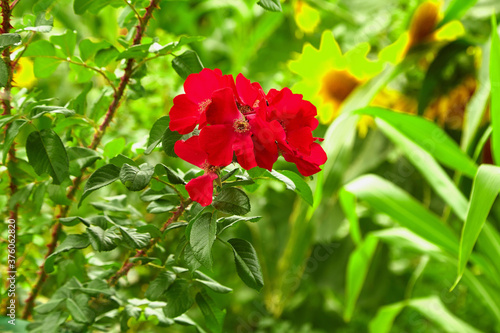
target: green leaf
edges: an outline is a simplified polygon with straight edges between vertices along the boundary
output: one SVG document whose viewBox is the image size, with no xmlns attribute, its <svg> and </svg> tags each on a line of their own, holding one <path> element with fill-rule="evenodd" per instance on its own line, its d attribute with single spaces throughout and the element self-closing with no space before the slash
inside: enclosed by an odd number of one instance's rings
<svg viewBox="0 0 500 333">
<path fill-rule="evenodd" d="M 237 272 L 242 281 L 248 286 L 258 291 L 260 291 L 264 285 L 260 264 L 255 250 L 251 244 L 245 240 L 235 238 L 229 240 L 228 243 L 232 245 Z"/>
<path fill-rule="evenodd" d="M 402 302 L 400 302 L 380 307 L 375 317 L 370 321 L 369 326 L 369 333 L 390 333 L 393 323 L 395 319 L 404 308 L 405 304 Z"/>
<path fill-rule="evenodd" d="M 85 186 L 83 194 L 80 200 L 79 205 L 80 206 L 84 199 L 94 191 L 110 184 L 119 179 L 120 172 L 119 168 L 112 164 L 108 164 L 96 170 L 89 178 Z"/>
<path fill-rule="evenodd" d="M 372 236 L 368 236 L 355 250 L 351 255 L 349 259 L 346 275 L 345 308 L 344 306 L 344 320 L 349 322 L 354 311 L 355 305 L 360 293 L 370 265 L 370 263 L 377 247 L 378 239 Z"/>
<path fill-rule="evenodd" d="M 188 241 L 185 246 L 183 254 L 183 258 L 189 268 L 190 271 L 194 271 L 200 267 L 201 267 L 201 263 L 198 261 L 194 255 L 194 252 L 189 243 Z"/>
<path fill-rule="evenodd" d="M 291 190 L 296 192 L 298 194 L 311 206 L 313 205 L 313 195 L 311 190 L 308 184 L 304 181 L 303 177 L 291 171 L 286 170 L 280 171 L 272 170 L 270 173 L 273 177 L 285 183 L 286 187 Z"/>
<path fill-rule="evenodd" d="M 138 167 L 132 166 L 128 164 L 124 164 L 121 169 L 119 176 L 121 181 L 129 190 L 134 191 L 139 191 L 145 188 L 149 183 L 154 173 L 154 168 L 148 164 L 145 163 Z"/>
<path fill-rule="evenodd" d="M 227 293 L 232 292 L 232 289 L 221 284 L 208 276 L 197 270 L 193 273 L 196 278 L 193 280 L 196 281 L 202 284 L 212 290 L 218 293 L 223 293 L 223 294 Z"/>
<path fill-rule="evenodd" d="M 359 224 L 359 220 L 356 211 L 356 197 L 352 193 L 348 192 L 343 188 L 339 192 L 339 201 L 345 214 L 350 226 L 350 234 L 354 244 L 359 245 L 362 241 L 362 236 Z"/>
<path fill-rule="evenodd" d="M 141 200 L 148 202 L 158 200 L 166 199 L 166 201 L 170 201 L 175 198 L 177 198 L 177 194 L 169 187 L 165 186 L 159 191 L 157 191 L 150 188 L 144 191 L 140 196 Z"/>
<path fill-rule="evenodd" d="M 7 124 L 12 123 L 10 122 L 16 118 L 16 115 L 3 115 L 5 116 L 0 116 L 0 128 L 2 128 Z"/>
<path fill-rule="evenodd" d="M 474 180 L 471 196 L 467 212 L 467 216 L 462 231 L 460 242 L 459 254 L 458 275 L 455 285 L 458 283 L 465 270 L 466 265 L 485 222 L 493 203 L 498 195 L 500 190 L 500 167 L 483 164 L 479 167 L 478 172 Z"/>
<path fill-rule="evenodd" d="M 448 5 L 444 13 L 444 17 L 439 23 L 437 27 L 438 28 L 453 20 L 457 20 L 464 16 L 467 11 L 476 4 L 477 0 L 451 0 Z"/>
<path fill-rule="evenodd" d="M 426 119 L 420 117 L 375 107 L 367 107 L 358 110 L 354 113 L 369 115 L 382 119 L 387 122 L 424 149 L 435 158 L 443 164 L 455 170 L 460 171 L 473 178 L 478 168 L 474 163 L 445 132 L 434 123 Z"/>
<path fill-rule="evenodd" d="M 38 13 L 34 23 L 34 26 L 26 27 L 23 29 L 27 31 L 32 31 L 46 33 L 51 31 L 53 27 L 53 23 L 54 19 L 50 14 L 48 20 L 46 17 L 46 12 L 41 12 L 39 13 Z"/>
<path fill-rule="evenodd" d="M 92 226 L 87 228 L 88 237 L 92 246 L 94 250 L 99 252 L 104 251 L 108 251 L 112 250 L 116 247 L 115 240 L 119 239 L 119 236 L 114 233 L 111 229 L 104 230 L 97 226 Z"/>
<path fill-rule="evenodd" d="M 90 226 L 90 222 L 85 219 L 81 217 L 75 216 L 71 216 L 73 217 L 69 217 L 61 218 L 60 217 L 59 222 L 65 226 L 74 226 L 80 223 L 82 223 L 87 226 Z"/>
<path fill-rule="evenodd" d="M 162 327 L 167 327 L 172 325 L 175 323 L 174 320 L 166 317 L 161 309 L 156 308 L 146 307 L 144 310 L 144 316 L 149 320 L 150 317 L 156 317 L 158 321 L 158 322 L 157 326 Z"/>
<path fill-rule="evenodd" d="M 149 135 L 147 146 L 147 147 L 144 153 L 147 154 L 145 155 L 150 154 L 161 141 L 164 133 L 169 126 L 169 116 L 164 116 L 160 118 L 154 123 Z"/>
<path fill-rule="evenodd" d="M 21 35 L 16 33 L 4 33 L 0 35 L 0 48 L 4 48 L 10 46 L 15 45 L 21 42 Z"/>
<path fill-rule="evenodd" d="M 216 237 L 216 229 L 217 227 L 214 214 L 210 213 L 205 213 L 193 221 L 191 228 L 189 240 L 194 255 L 200 263 L 209 269 L 212 269 L 212 257 L 211 250 Z"/>
<path fill-rule="evenodd" d="M 491 94 L 491 100 L 490 111 L 492 128 L 491 147 L 493 158 L 496 164 L 500 164 L 500 65 L 499 61 L 500 57 L 500 39 L 498 35 L 496 18 L 492 15 L 492 34 L 491 39 L 490 62 L 490 72 Z"/>
<path fill-rule="evenodd" d="M 174 318 L 179 316 L 189 310 L 194 303 L 194 300 L 190 292 L 190 287 L 188 281 L 184 279 L 178 279 L 167 289 L 166 294 L 167 304 L 164 310 L 165 315 L 170 318 Z"/>
<path fill-rule="evenodd" d="M 0 48 L 3 48 L 8 46 L 15 45 L 21 43 L 21 35 L 19 34 L 10 34 L 6 33 L 8 34 L 1 34 L 0 37 Z"/>
<path fill-rule="evenodd" d="M 0 87 L 5 87 L 9 79 L 9 74 L 8 69 L 3 59 L 0 59 Z"/>
<path fill-rule="evenodd" d="M 204 68 L 196 52 L 188 50 L 179 56 L 175 57 L 172 61 L 172 68 L 176 71 L 178 75 L 185 79 L 191 74 L 200 72 Z"/>
<path fill-rule="evenodd" d="M 255 222 L 259 221 L 262 217 L 261 216 L 251 217 L 233 216 L 229 216 L 231 217 L 224 217 L 217 220 L 217 230 L 218 228 L 217 234 L 219 235 L 227 229 L 237 223 L 242 221 L 247 222 Z"/>
<path fill-rule="evenodd" d="M 442 222 L 437 216 L 424 207 L 406 192 L 388 181 L 375 175 L 364 175 L 345 185 L 345 189 L 354 194 L 357 198 L 365 201 L 370 204 L 373 208 L 386 214 L 403 226 L 407 228 L 428 241 L 436 245 L 454 255 L 458 253 L 458 240 L 452 231 L 446 226 Z"/>
<path fill-rule="evenodd" d="M 160 230 L 155 226 L 150 224 L 146 224 L 137 228 L 137 232 L 144 233 L 148 233 L 154 238 L 163 236 Z"/>
<path fill-rule="evenodd" d="M 49 41 L 45 40 L 40 40 L 35 42 L 34 42 L 28 47 L 24 53 L 25 58 L 26 57 L 35 56 L 55 56 L 56 54 L 55 48 Z"/>
<path fill-rule="evenodd" d="M 66 107 L 54 106 L 36 106 L 32 109 L 31 118 L 34 119 L 38 118 L 47 113 L 51 113 L 62 114 L 67 117 L 69 116 L 73 116 L 75 113 L 75 111 L 67 109 Z"/>
<path fill-rule="evenodd" d="M 141 44 L 139 45 L 133 45 L 124 51 L 119 54 L 116 59 L 117 60 L 133 58 L 143 59 L 147 56 L 150 45 L 151 44 Z"/>
<path fill-rule="evenodd" d="M 62 62 L 62 60 L 50 58 L 35 58 L 34 63 L 34 73 L 37 78 L 47 78 L 51 76 L 57 69 L 58 67 Z"/>
<path fill-rule="evenodd" d="M 116 58 L 119 54 L 119 51 L 114 47 L 112 46 L 107 48 L 101 49 L 99 49 L 96 54 L 94 60 L 97 66 L 101 67 L 105 67 L 106 66 L 112 61 L 116 59 Z"/>
<path fill-rule="evenodd" d="M 241 190 L 233 187 L 224 188 L 220 193 L 215 199 L 212 204 L 216 209 L 222 212 L 235 215 L 244 215 L 248 213 L 251 208 L 249 199 L 247 195 Z"/>
<path fill-rule="evenodd" d="M 224 321 L 225 315 L 225 311 L 221 310 L 204 290 L 196 295 L 196 301 L 205 319 L 205 322 L 210 331 L 214 333 L 222 332 Z"/>
<path fill-rule="evenodd" d="M 182 135 L 177 132 L 173 131 L 172 131 L 168 128 L 167 128 L 163 135 L 161 140 L 162 144 L 163 151 L 165 152 L 167 156 L 175 157 L 179 157 L 175 154 L 174 147 L 176 142 L 180 139 L 181 139 Z"/>
<path fill-rule="evenodd" d="M 256 3 L 268 11 L 277 12 L 281 12 L 282 10 L 281 4 L 280 0 L 261 0 Z"/>
<path fill-rule="evenodd" d="M 83 61 L 86 61 L 92 58 L 99 50 L 111 47 L 110 43 L 106 41 L 102 41 L 95 43 L 93 42 L 89 39 L 85 39 L 81 41 L 80 41 L 79 45 L 80 57 Z"/>
<path fill-rule="evenodd" d="M 157 175 L 162 175 L 166 172 L 169 182 L 173 184 L 178 184 L 185 185 L 186 183 L 178 173 L 169 167 L 165 165 L 160 163 L 155 166 L 155 171 Z"/>
<path fill-rule="evenodd" d="M 176 274 L 170 271 L 165 271 L 160 273 L 156 279 L 152 281 L 146 291 L 144 296 L 152 301 L 156 301 L 160 299 L 162 295 L 163 295 L 176 279 Z"/>
<path fill-rule="evenodd" d="M 27 121 L 23 119 L 17 119 L 12 122 L 8 128 L 6 132 L 6 133 L 3 146 L 3 164 L 5 165 L 7 159 L 8 153 L 16 137 L 19 133 L 19 132 L 27 123 Z"/>
<path fill-rule="evenodd" d="M 66 301 L 66 305 L 70 314 L 75 321 L 88 324 L 92 323 L 94 321 L 95 315 L 93 311 L 85 304 L 75 302 L 73 299 L 69 298 Z"/>
<path fill-rule="evenodd" d="M 83 169 L 85 169 L 90 166 L 94 164 L 97 160 L 101 159 L 98 153 L 94 150 L 84 147 L 68 147 L 67 151 L 70 164 L 70 174 L 76 176 L 80 176 Z"/>
<path fill-rule="evenodd" d="M 73 56 L 74 50 L 76 46 L 77 35 L 75 31 L 70 30 L 66 30 L 65 34 L 59 35 L 53 35 L 50 37 L 50 41 L 55 45 L 59 46 L 66 57 L 70 57 Z"/>
<path fill-rule="evenodd" d="M 118 154 L 118 155 L 112 158 L 111 157 L 110 163 L 114 165 L 119 168 L 123 168 L 121 167 L 125 164 L 128 164 L 133 166 L 137 166 L 137 163 L 133 160 L 127 157 L 122 154 Z M 123 150 L 122 148 L 118 149 L 118 150 L 122 151 Z M 105 156 L 108 155 L 108 156 L 111 154 L 105 154 Z"/>
<path fill-rule="evenodd" d="M 87 247 L 91 244 L 89 238 L 87 234 L 69 234 L 64 240 L 48 258 L 46 259 L 44 267 L 45 272 L 49 274 L 55 270 L 53 264 L 56 256 L 63 252 L 69 251 L 73 249 L 82 249 Z"/>
<path fill-rule="evenodd" d="M 201 41 L 205 39 L 205 37 L 201 36 L 181 36 L 178 42 L 172 42 L 167 44 L 163 46 L 157 43 L 153 43 L 149 48 L 149 52 L 153 53 L 164 54 L 168 54 L 173 51 L 176 50 L 180 49 L 183 45 L 186 45 L 195 42 Z"/>
<path fill-rule="evenodd" d="M 151 237 L 149 233 L 140 233 L 132 229 L 123 227 L 119 227 L 120 231 L 122 235 L 123 239 L 127 245 L 134 249 L 140 249 L 145 247 L 148 246 L 151 239 Z"/>
<path fill-rule="evenodd" d="M 159 214 L 168 212 L 174 210 L 176 207 L 176 205 L 168 201 L 164 200 L 158 200 L 150 203 L 147 208 L 147 212 L 151 214 Z"/>
<path fill-rule="evenodd" d="M 50 174 L 53 179 L 53 184 L 59 185 L 60 184 L 69 177 L 69 160 L 64 146 L 58 135 L 53 131 L 49 129 L 45 129 L 41 131 L 34 131 L 27 137 L 26 150 L 29 162 L 33 167 L 35 171 L 38 175 L 42 175 L 46 173 Z"/>
</svg>

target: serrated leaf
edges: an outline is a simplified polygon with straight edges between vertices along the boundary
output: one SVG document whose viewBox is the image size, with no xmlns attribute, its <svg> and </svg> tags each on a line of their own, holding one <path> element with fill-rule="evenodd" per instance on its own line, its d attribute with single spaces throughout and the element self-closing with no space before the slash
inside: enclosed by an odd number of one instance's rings
<svg viewBox="0 0 500 333">
<path fill-rule="evenodd" d="M 4 33 L 0 35 L 0 48 L 4 48 L 10 46 L 15 45 L 21 42 L 21 35 L 16 33 Z"/>
<path fill-rule="evenodd" d="M 156 226 L 149 224 L 145 225 L 144 225 L 137 228 L 137 232 L 144 233 L 146 232 L 150 234 L 152 238 L 161 237 L 162 233 L 161 232 Z"/>
<path fill-rule="evenodd" d="M 170 318 L 174 318 L 179 316 L 189 310 L 193 304 L 194 300 L 191 295 L 188 281 L 184 279 L 178 279 L 167 289 L 166 294 L 167 304 L 164 310 L 165 315 Z"/>
<path fill-rule="evenodd" d="M 282 10 L 281 4 L 280 0 L 260 0 L 257 4 L 269 11 L 276 12 L 281 12 Z"/>
<path fill-rule="evenodd" d="M 210 331 L 215 333 L 222 332 L 224 321 L 225 315 L 225 311 L 221 310 L 204 290 L 196 295 L 196 301 L 205 319 L 205 322 Z"/>
<path fill-rule="evenodd" d="M 75 111 L 67 109 L 66 107 L 54 106 L 36 106 L 32 109 L 31 118 L 34 119 L 38 118 L 47 113 L 51 113 L 62 114 L 67 117 L 75 115 Z"/>
<path fill-rule="evenodd" d="M 172 61 L 172 68 L 176 71 L 178 75 L 185 79 L 191 74 L 200 72 L 204 68 L 196 52 L 192 51 L 193 50 L 188 50 L 179 56 L 175 57 Z"/>
<path fill-rule="evenodd" d="M 242 281 L 248 286 L 258 291 L 260 291 L 264 285 L 260 264 L 255 250 L 251 244 L 245 240 L 236 238 L 228 240 L 228 243 L 233 247 L 233 251 L 237 272 Z"/>
<path fill-rule="evenodd" d="M 83 194 L 80 200 L 79 205 L 80 206 L 84 199 L 94 191 L 110 184 L 119 179 L 120 170 L 121 169 L 112 164 L 108 164 L 96 170 L 89 178 L 85 186 Z"/>
<path fill-rule="evenodd" d="M 104 230 L 97 226 L 92 226 L 87 228 L 87 234 L 88 232 L 90 242 L 95 251 L 101 252 L 102 251 L 108 251 L 113 250 L 117 246 L 114 241 L 120 238 L 115 232 L 110 229 Z"/>
<path fill-rule="evenodd" d="M 176 279 L 176 274 L 170 271 L 166 271 L 160 273 L 156 279 L 152 281 L 146 291 L 144 296 L 149 299 L 153 301 L 159 300 L 161 297 L 163 295 Z"/>
<path fill-rule="evenodd" d="M 150 154 L 161 141 L 161 140 L 166 129 L 168 128 L 169 124 L 169 116 L 164 116 L 155 121 L 150 131 L 149 138 L 148 137 L 147 147 L 144 153 L 147 154 L 145 155 Z"/>
<path fill-rule="evenodd" d="M 214 214 L 210 213 L 205 213 L 193 222 L 190 233 L 189 241 L 194 255 L 199 262 L 209 269 L 212 269 L 212 259 L 211 250 L 216 237 L 216 229 L 217 227 Z"/>
<path fill-rule="evenodd" d="M 220 193 L 215 199 L 211 205 L 222 212 L 235 215 L 244 215 L 248 213 L 251 208 L 249 199 L 247 195 L 241 190 L 233 187 L 224 188 Z"/>
<path fill-rule="evenodd" d="M 92 323 L 94 321 L 95 315 L 94 313 L 88 306 L 76 303 L 73 299 L 69 298 L 66 301 L 66 305 L 70 314 L 75 321 L 88 324 Z"/>
<path fill-rule="evenodd" d="M 84 147 L 68 147 L 67 151 L 70 164 L 70 174 L 76 176 L 80 176 L 82 170 L 90 166 L 95 162 L 101 158 L 98 153 L 94 150 Z"/>
<path fill-rule="evenodd" d="M 13 121 L 7 129 L 4 141 L 3 150 L 3 164 L 5 165 L 7 159 L 8 153 L 16 137 L 19 133 L 19 132 L 27 123 L 27 121 L 23 119 L 18 119 Z"/>
<path fill-rule="evenodd" d="M 49 129 L 43 129 L 45 130 L 32 132 L 28 137 L 26 145 L 26 151 L 29 162 L 33 167 L 37 175 L 50 174 L 53 179 L 53 184 L 59 185 L 60 184 L 69 177 L 69 160 L 64 146 L 58 135 L 53 131 Z"/>
<path fill-rule="evenodd" d="M 189 243 L 188 241 L 184 248 L 183 257 L 184 260 L 189 268 L 190 271 L 194 271 L 199 268 L 201 267 L 201 263 L 197 260 L 194 254 L 194 252 Z"/>
<path fill-rule="evenodd" d="M 219 235 L 220 234 L 227 229 L 237 223 L 242 221 L 247 222 L 255 222 L 259 221 L 262 217 L 261 216 L 251 217 L 233 216 L 229 216 L 231 217 L 224 217 L 217 220 L 217 230 L 218 228 L 217 234 Z"/>
<path fill-rule="evenodd" d="M 140 249 L 146 247 L 149 243 L 151 239 L 151 236 L 147 233 L 139 233 L 132 229 L 128 228 L 120 227 L 120 231 L 122 235 L 123 239 L 127 244 L 128 245 L 134 249 Z"/>
<path fill-rule="evenodd" d="M 232 289 L 221 284 L 198 270 L 194 272 L 194 276 L 197 277 L 193 280 L 202 284 L 212 290 L 218 293 L 223 293 L 223 294 L 227 293 L 232 292 Z"/>
<path fill-rule="evenodd" d="M 148 164 L 145 163 L 138 167 L 136 167 L 128 164 L 124 164 L 121 169 L 119 176 L 121 181 L 129 190 L 134 191 L 139 191 L 145 188 L 149 183 L 154 173 L 154 168 Z"/>
<path fill-rule="evenodd" d="M 87 226 L 90 226 L 90 222 L 85 219 L 81 217 L 75 216 L 70 217 L 60 218 L 59 221 L 62 224 L 66 226 L 74 226 L 80 223 L 82 223 Z"/>
<path fill-rule="evenodd" d="M 177 132 L 172 131 L 168 128 L 164 133 L 161 140 L 162 144 L 163 151 L 169 156 L 174 157 L 179 157 L 175 154 L 174 147 L 175 143 L 180 139 L 181 139 L 182 135 Z"/>
<path fill-rule="evenodd" d="M 119 55 L 119 51 L 114 47 L 113 48 L 112 46 L 107 48 L 101 49 L 98 50 L 94 58 L 96 65 L 100 67 L 104 67 L 108 65 L 111 61 L 115 60 L 118 55 Z"/>
<path fill-rule="evenodd" d="M 147 212 L 153 214 L 159 214 L 171 211 L 175 209 L 176 205 L 171 203 L 171 202 L 164 200 L 158 200 L 150 203 L 146 209 Z"/>
<path fill-rule="evenodd" d="M 313 205 L 313 195 L 311 190 L 308 184 L 304 181 L 303 177 L 302 177 L 295 173 L 287 170 L 279 171 L 271 170 L 270 174 L 277 179 L 285 183 L 286 187 L 291 190 L 296 192 L 299 195 L 311 206 Z"/>
<path fill-rule="evenodd" d="M 91 244 L 89 238 L 87 234 L 69 234 L 64 240 L 49 257 L 48 256 L 45 262 L 44 269 L 46 273 L 50 273 L 54 271 L 53 264 L 56 256 L 60 253 L 68 251 L 74 249 L 82 249 L 87 247 Z"/>
<path fill-rule="evenodd" d="M 165 174 L 166 172 L 169 181 L 173 184 L 178 184 L 185 185 L 186 183 L 176 171 L 165 165 L 160 163 L 155 166 L 155 170 L 156 174 L 161 175 Z"/>
</svg>

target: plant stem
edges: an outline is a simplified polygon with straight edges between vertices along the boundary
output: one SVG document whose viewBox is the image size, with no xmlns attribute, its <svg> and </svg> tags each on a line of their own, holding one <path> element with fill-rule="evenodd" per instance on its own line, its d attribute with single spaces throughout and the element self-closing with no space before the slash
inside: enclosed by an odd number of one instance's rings
<svg viewBox="0 0 500 333">
<path fill-rule="evenodd" d="M 154 247 L 155 243 L 156 245 L 160 239 L 160 237 L 151 239 L 147 247 L 141 250 L 137 251 L 135 255 L 127 257 L 122 266 L 117 272 L 108 279 L 108 283 L 111 287 L 115 286 L 120 278 L 124 276 L 129 272 L 131 268 L 137 265 L 137 261 L 133 262 L 129 262 L 131 258 L 135 258 L 144 257 L 150 249 Z M 185 209 L 193 202 L 189 199 L 184 202 L 181 202 L 180 206 L 176 210 L 172 215 L 165 223 L 161 229 L 162 234 L 167 229 L 169 225 L 178 220 L 178 219 L 182 214 L 185 210 Z"/>
<path fill-rule="evenodd" d="M 12 111 L 11 102 L 11 94 L 13 70 L 10 58 L 10 47 L 6 47 L 2 54 L 5 65 L 7 69 L 7 80 L 2 95 L 2 106 L 3 110 L 2 115 L 11 115 Z M 8 0 L 1 0 L 1 10 L 2 20 L 1 33 L 8 33 L 12 27 L 10 23 L 11 15 L 11 8 Z M 19 204 L 15 204 L 9 211 L 9 219 L 15 220 L 15 229 L 18 230 L 18 226 L 17 222 L 18 218 L 18 212 Z M 9 181 L 10 197 L 12 198 L 18 189 L 12 174 L 8 171 Z M 15 151 L 15 144 L 13 143 L 8 152 L 8 160 L 13 162 L 16 160 Z M 7 131 L 10 125 L 7 125 L 4 130 Z M 2 308 L 7 304 L 2 302 Z M 13 271 L 17 271 L 17 264 L 16 267 Z M 7 301 L 6 297 L 5 301 Z"/>
<path fill-rule="evenodd" d="M 113 99 L 106 114 L 103 122 L 94 136 L 93 140 L 89 147 L 94 150 L 97 148 L 119 105 L 127 85 L 131 77 L 134 59 L 131 58 L 127 60 L 125 71 L 118 87 L 115 91 Z M 47 277 L 47 275 L 44 269 L 46 260 L 55 250 L 62 226 L 58 220 L 53 227 L 51 241 L 48 246 L 48 251 L 45 256 L 43 263 L 39 268 L 37 280 L 28 297 L 25 302 L 25 307 L 22 315 L 22 319 L 28 319 L 31 315 L 32 310 L 36 299 Z M 133 41 L 133 45 L 139 45 L 146 29 L 148 23 L 152 16 L 154 9 L 158 7 L 159 0 L 151 0 L 142 19 L 136 27 L 136 33 Z M 77 191 L 83 179 L 84 170 L 82 170 L 82 175 L 73 179 L 73 183 L 67 195 L 70 200 L 74 199 Z M 66 217 L 69 211 L 70 206 L 61 206 L 61 212 L 56 219 Z"/>
</svg>

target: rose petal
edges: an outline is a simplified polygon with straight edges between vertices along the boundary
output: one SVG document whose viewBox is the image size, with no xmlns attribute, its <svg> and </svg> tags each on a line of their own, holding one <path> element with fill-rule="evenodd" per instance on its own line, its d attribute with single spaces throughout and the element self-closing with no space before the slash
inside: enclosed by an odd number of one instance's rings
<svg viewBox="0 0 500 333">
<path fill-rule="evenodd" d="M 182 159 L 196 166 L 203 168 L 206 162 L 207 158 L 207 154 L 201 147 L 199 143 L 199 136 L 194 136 L 184 141 L 181 140 L 176 142 L 174 148 L 175 153 Z"/>
<path fill-rule="evenodd" d="M 198 202 L 202 206 L 207 206 L 212 203 L 213 193 L 213 182 L 218 176 L 214 173 L 208 173 L 201 176 L 190 180 L 186 186 L 186 189 L 189 194 L 190 198 L 194 201 Z"/>
</svg>

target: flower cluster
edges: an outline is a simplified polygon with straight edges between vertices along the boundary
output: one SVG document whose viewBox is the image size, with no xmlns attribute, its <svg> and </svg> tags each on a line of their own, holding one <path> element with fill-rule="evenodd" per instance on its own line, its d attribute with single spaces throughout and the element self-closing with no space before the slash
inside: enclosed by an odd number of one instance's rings
<svg viewBox="0 0 500 333">
<path fill-rule="evenodd" d="M 173 106 L 170 112 L 170 129 L 181 134 L 189 134 L 198 127 L 199 135 L 192 136 L 188 139 L 177 141 L 174 148 L 177 155 L 184 160 L 203 169 L 205 173 L 189 182 L 186 186 L 190 198 L 204 206 L 211 204 L 213 192 L 213 182 L 218 176 L 219 170 L 236 160 L 242 168 L 248 170 L 257 166 L 271 171 L 280 154 L 288 161 L 296 164 L 300 173 L 306 177 L 321 171 L 320 166 L 326 162 L 327 157 L 323 149 L 316 141 L 321 139 L 313 137 L 312 132 L 318 125 L 316 108 L 308 101 L 303 100 L 302 95 L 294 94 L 287 88 L 280 90 L 272 89 L 266 94 L 258 83 L 252 83 L 240 73 L 234 81 L 232 75 L 223 75 L 220 70 L 203 69 L 200 73 L 190 75 L 186 80 L 184 86 L 185 93 L 175 97 Z"/>
</svg>

